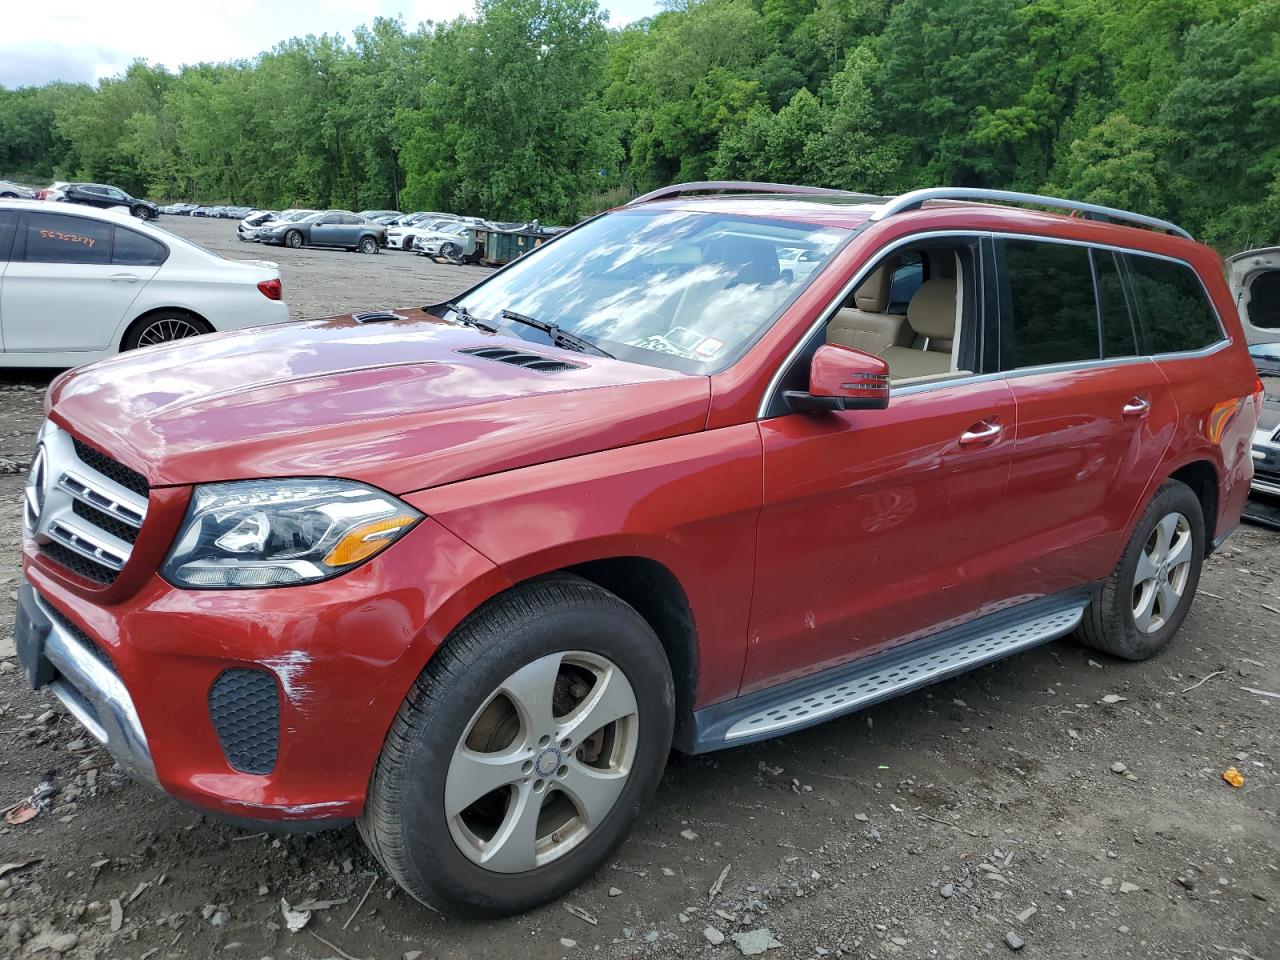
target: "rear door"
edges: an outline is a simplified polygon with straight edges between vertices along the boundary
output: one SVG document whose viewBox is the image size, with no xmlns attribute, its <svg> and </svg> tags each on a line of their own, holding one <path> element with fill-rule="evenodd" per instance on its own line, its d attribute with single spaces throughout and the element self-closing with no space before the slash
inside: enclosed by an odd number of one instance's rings
<svg viewBox="0 0 1280 960">
<path fill-rule="evenodd" d="M 1001 321 L 1000 363 L 1017 406 L 1017 431 L 1005 511 L 999 534 L 999 562 L 992 583 L 989 606 L 1056 593 L 1101 579 L 1109 573 L 1122 535 L 1172 437 L 1178 416 L 1172 393 L 1160 368 L 1146 353 L 1134 322 L 1123 258 L 1107 249 L 1036 239 L 997 239 L 995 246 Z"/>
<path fill-rule="evenodd" d="M 18 231 L 0 292 L 0 311 L 6 353 L 99 351 L 108 347 L 128 308 L 157 270 L 157 265 L 113 262 L 114 226 L 102 220 L 60 213 L 26 212 Z"/>
</svg>

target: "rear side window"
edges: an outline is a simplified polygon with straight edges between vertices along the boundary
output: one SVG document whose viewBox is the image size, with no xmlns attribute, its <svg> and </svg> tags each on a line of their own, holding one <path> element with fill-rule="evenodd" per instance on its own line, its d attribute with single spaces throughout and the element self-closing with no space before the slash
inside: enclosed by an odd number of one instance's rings
<svg viewBox="0 0 1280 960">
<path fill-rule="evenodd" d="M 1119 265 L 1115 253 L 1105 250 L 1095 249 L 1090 252 L 1093 262 L 1102 335 L 1103 357 L 1108 358 L 1138 356 L 1141 352 L 1131 318 Z"/>
<path fill-rule="evenodd" d="M 164 245 L 151 238 L 129 229 L 121 227 L 115 227 L 114 247 L 111 262 L 118 265 L 137 266 L 159 266 L 167 259 L 168 251 Z"/>
<path fill-rule="evenodd" d="M 1216 314 L 1197 275 L 1188 264 L 1135 254 L 1125 254 L 1125 258 L 1132 280 L 1140 328 L 1147 354 L 1158 354 L 1195 351 L 1207 347 L 1223 338 Z"/>
<path fill-rule="evenodd" d="M 112 224 L 89 218 L 33 213 L 28 215 L 25 233 L 25 260 L 29 262 L 90 264 L 107 264 L 111 263 Z"/>
<path fill-rule="evenodd" d="M 1002 365 L 1005 370 L 1052 364 L 1100 359 L 1098 307 L 1095 298 L 1090 253 L 1087 247 L 1038 241 L 1007 240 L 997 242 L 997 254 L 1002 290 L 1002 311 L 1006 314 L 1013 343 L 1012 358 L 1006 350 Z"/>
</svg>

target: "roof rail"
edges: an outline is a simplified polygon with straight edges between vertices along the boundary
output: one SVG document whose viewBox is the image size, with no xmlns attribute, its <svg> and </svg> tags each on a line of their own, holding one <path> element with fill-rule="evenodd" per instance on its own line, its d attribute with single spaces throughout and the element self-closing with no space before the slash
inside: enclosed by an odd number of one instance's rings
<svg viewBox="0 0 1280 960">
<path fill-rule="evenodd" d="M 627 206 L 636 205 L 686 194 L 725 191 L 752 193 L 819 195 L 851 197 L 882 202 L 885 197 L 836 189 L 801 185 L 746 181 L 699 181 L 671 185 L 651 191 L 629 201 Z"/>
<path fill-rule="evenodd" d="M 879 221 L 899 213 L 920 208 L 928 200 L 980 200 L 1030 204 L 1079 212 L 1091 219 L 1121 221 L 1162 230 L 1187 239 L 1193 239 L 1189 232 L 1172 222 L 1140 214 L 1095 204 L 1027 193 L 977 188 L 936 187 L 911 191 L 888 201 L 870 216 L 872 221 Z"/>
</svg>

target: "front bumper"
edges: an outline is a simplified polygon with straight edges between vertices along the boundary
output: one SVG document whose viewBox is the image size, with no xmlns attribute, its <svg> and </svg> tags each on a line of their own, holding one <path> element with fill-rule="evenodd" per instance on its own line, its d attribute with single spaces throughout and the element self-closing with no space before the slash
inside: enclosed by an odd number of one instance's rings
<svg viewBox="0 0 1280 960">
<path fill-rule="evenodd" d="M 1251 484 L 1251 491 L 1280 497 L 1280 440 L 1275 439 L 1280 435 L 1280 430 L 1273 430 L 1258 429 L 1254 435 L 1252 445 L 1252 455 L 1254 474 Z"/>
<path fill-rule="evenodd" d="M 206 813 L 222 819 L 287 829 L 336 827 L 359 815 L 384 737 L 407 692 L 448 632 L 475 606 L 508 583 L 493 564 L 428 517 L 384 554 L 332 581 L 275 589 L 204 591 L 176 589 L 152 573 L 125 596 L 98 596 L 69 584 L 27 538 L 15 634 L 22 667 L 33 688 L 50 690 L 131 775 Z M 215 694 L 222 677 L 239 671 L 268 677 L 276 751 L 262 773 L 237 763 L 216 713 Z"/>
<path fill-rule="evenodd" d="M 21 666 L 33 690 L 47 686 L 89 733 L 106 747 L 123 769 L 136 779 L 158 788 L 159 784 L 148 743 L 131 696 L 109 661 L 91 639 L 42 602 L 30 584 L 24 580 L 19 587 L 15 640 Z"/>
</svg>

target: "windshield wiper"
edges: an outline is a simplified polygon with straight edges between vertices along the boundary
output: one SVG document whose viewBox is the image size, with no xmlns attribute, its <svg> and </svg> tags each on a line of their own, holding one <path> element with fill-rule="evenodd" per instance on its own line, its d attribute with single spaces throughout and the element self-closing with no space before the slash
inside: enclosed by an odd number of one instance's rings
<svg viewBox="0 0 1280 960">
<path fill-rule="evenodd" d="M 457 321 L 467 326 L 481 330 L 488 333 L 498 333 L 497 329 L 473 316 L 466 307 L 450 302 L 444 306 L 453 312 Z"/>
<path fill-rule="evenodd" d="M 591 353 L 611 359 L 616 359 L 611 354 L 587 339 L 562 329 L 558 325 L 533 318 L 509 309 L 503 309 L 500 314 L 502 317 L 524 325 L 530 326 L 547 334 L 554 345 L 574 350 L 578 352 Z"/>
</svg>

